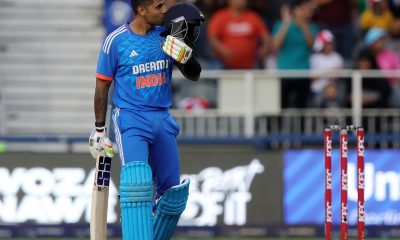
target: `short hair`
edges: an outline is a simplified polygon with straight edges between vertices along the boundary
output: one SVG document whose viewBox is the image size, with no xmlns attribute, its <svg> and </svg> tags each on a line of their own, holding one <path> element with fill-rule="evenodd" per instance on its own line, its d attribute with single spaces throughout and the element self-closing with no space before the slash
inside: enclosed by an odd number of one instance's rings
<svg viewBox="0 0 400 240">
<path fill-rule="evenodd" d="M 137 8 L 140 6 L 147 6 L 151 4 L 154 0 L 131 0 L 131 6 L 135 14 L 137 14 L 138 13 Z"/>
</svg>

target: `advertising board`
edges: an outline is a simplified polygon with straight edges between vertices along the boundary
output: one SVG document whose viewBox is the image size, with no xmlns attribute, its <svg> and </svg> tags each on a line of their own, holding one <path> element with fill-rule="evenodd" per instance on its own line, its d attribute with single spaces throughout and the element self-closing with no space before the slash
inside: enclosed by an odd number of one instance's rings
<svg viewBox="0 0 400 240">
<path fill-rule="evenodd" d="M 284 187 L 284 224 L 313 224 L 322 225 L 324 222 L 324 155 L 323 150 L 292 150 L 284 152 L 284 171 L 283 175 Z M 400 150 L 365 150 L 365 225 L 373 225 L 400 226 Z M 349 203 L 348 208 L 349 218 L 348 220 L 350 225 L 355 225 L 357 220 L 357 175 L 356 154 L 356 150 L 350 150 L 348 157 L 348 197 Z M 340 171 L 339 150 L 334 150 L 332 156 L 332 209 L 333 223 L 338 225 L 340 221 Z"/>
</svg>

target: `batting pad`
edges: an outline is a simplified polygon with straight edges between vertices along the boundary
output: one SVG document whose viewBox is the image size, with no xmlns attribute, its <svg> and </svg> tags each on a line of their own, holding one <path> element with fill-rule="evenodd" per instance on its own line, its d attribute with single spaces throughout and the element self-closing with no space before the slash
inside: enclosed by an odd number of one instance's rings
<svg viewBox="0 0 400 240">
<path fill-rule="evenodd" d="M 190 179 L 185 179 L 181 184 L 173 187 L 165 191 L 163 195 L 158 202 L 156 208 L 156 212 L 154 220 L 153 231 L 153 240 L 170 240 L 178 221 L 180 216 L 185 209 L 189 193 L 189 189 Z"/>
<path fill-rule="evenodd" d="M 123 240 L 152 240 L 152 199 L 153 195 L 152 180 L 152 172 L 150 167 L 147 163 L 139 162 L 129 162 L 121 169 L 120 188 L 120 200 L 122 228 Z"/>
</svg>

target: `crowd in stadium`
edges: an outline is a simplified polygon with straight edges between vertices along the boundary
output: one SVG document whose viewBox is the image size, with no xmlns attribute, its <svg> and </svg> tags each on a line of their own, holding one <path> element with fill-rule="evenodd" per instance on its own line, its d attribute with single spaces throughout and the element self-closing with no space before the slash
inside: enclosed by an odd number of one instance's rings
<svg viewBox="0 0 400 240">
<path fill-rule="evenodd" d="M 379 69 L 388 70 L 400 70 L 399 50 L 400 34 L 400 0 L 293 0 L 289 1 L 241 0 L 198 0 L 193 2 L 206 14 L 207 20 L 198 41 L 197 54 L 203 61 L 203 69 L 274 69 L 310 70 L 350 69 L 373 70 Z M 282 79 L 282 107 L 348 107 L 350 96 L 350 80 L 317 76 L 311 80 L 307 78 L 289 79 Z M 400 79 L 390 78 L 372 78 L 364 82 L 363 106 L 372 108 L 397 107 L 400 93 Z"/>
<path fill-rule="evenodd" d="M 203 12 L 207 19 L 200 34 L 195 51 L 197 58 L 201 61 L 203 69 L 243 69 L 318 70 L 319 73 L 331 70 L 351 69 L 368 70 L 400 70 L 400 0 L 208 0 L 186 0 L 198 6 Z M 281 79 L 282 86 L 281 101 L 283 108 L 326 107 L 349 107 L 351 96 L 351 81 L 347 78 L 326 77 L 326 74 L 314 74 L 312 78 Z M 374 78 L 363 77 L 363 107 L 370 108 L 400 107 L 400 78 L 386 77 Z M 166 0 L 168 7 L 184 0 Z M 116 26 L 112 26 L 108 32 L 114 30 Z M 129 4 L 131 0 L 123 0 Z M 106 0 L 106 4 L 113 1 Z"/>
</svg>

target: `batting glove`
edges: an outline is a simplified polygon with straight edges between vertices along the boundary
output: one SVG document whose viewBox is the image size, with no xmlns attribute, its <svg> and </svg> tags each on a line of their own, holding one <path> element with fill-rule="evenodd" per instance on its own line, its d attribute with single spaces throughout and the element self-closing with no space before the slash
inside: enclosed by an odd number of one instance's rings
<svg viewBox="0 0 400 240">
<path fill-rule="evenodd" d="M 98 154 L 103 150 L 108 157 L 113 157 L 113 145 L 110 139 L 106 137 L 106 132 L 105 127 L 97 127 L 95 128 L 94 128 L 90 136 L 89 140 L 89 144 L 90 152 L 93 158 L 97 159 Z"/>
<path fill-rule="evenodd" d="M 163 51 L 170 56 L 179 63 L 184 64 L 190 59 L 192 55 L 193 49 L 191 48 L 185 43 L 181 40 L 177 38 L 170 35 L 168 35 L 165 41 L 162 46 Z"/>
</svg>

